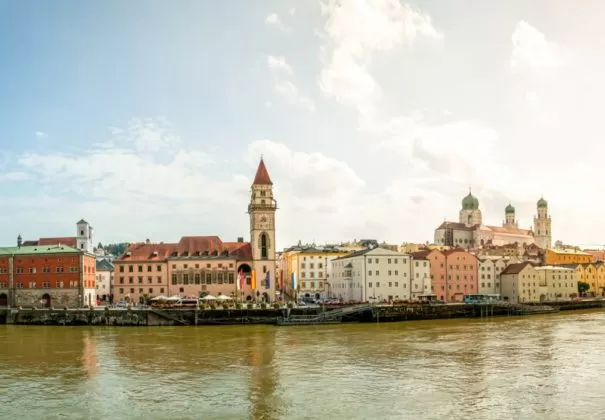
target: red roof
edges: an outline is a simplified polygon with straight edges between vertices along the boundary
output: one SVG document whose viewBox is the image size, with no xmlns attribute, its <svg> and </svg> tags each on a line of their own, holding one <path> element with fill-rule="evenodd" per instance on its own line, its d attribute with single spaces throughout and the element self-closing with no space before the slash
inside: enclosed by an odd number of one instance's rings
<svg viewBox="0 0 605 420">
<path fill-rule="evenodd" d="M 58 244 L 65 245 L 76 248 L 77 246 L 77 241 L 76 237 L 56 237 L 54 238 L 40 238 L 37 244 L 35 244 L 39 246 L 58 245 Z"/>
<path fill-rule="evenodd" d="M 261 157 L 254 180 L 253 185 L 273 185 L 263 160 Z"/>
<path fill-rule="evenodd" d="M 241 261 L 252 259 L 252 250 L 249 242 L 222 242 L 218 236 L 187 236 L 181 238 L 178 243 L 158 244 L 137 243 L 129 245 L 124 254 L 116 261 L 160 261 L 165 260 L 170 257 L 191 257 L 195 258 L 212 257 L 234 258 Z"/>
</svg>

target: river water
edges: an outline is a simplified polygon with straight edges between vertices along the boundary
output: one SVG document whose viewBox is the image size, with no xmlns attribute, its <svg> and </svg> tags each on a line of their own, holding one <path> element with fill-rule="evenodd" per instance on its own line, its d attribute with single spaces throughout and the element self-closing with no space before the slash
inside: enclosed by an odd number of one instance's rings
<svg viewBox="0 0 605 420">
<path fill-rule="evenodd" d="M 23 419 L 331 419 L 605 419 L 605 311 L 526 317 L 397 323 L 333 325 L 310 327 L 273 327 L 269 326 L 112 328 L 0 326 L 0 418 Z"/>
</svg>

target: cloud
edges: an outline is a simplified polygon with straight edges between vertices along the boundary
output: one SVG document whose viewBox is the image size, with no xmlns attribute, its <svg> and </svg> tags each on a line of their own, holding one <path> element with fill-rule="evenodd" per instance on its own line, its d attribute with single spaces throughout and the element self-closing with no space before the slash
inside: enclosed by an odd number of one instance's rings
<svg viewBox="0 0 605 420">
<path fill-rule="evenodd" d="M 309 111 L 314 112 L 315 110 L 315 106 L 312 100 L 308 97 L 300 93 L 298 89 L 293 82 L 289 81 L 283 81 L 285 82 L 280 82 L 275 85 L 275 89 L 276 93 L 284 99 L 288 103 L 292 105 L 297 105 L 303 107 Z"/>
<path fill-rule="evenodd" d="M 289 14 L 293 16 L 295 15 L 296 11 L 296 9 L 294 8 L 290 8 L 289 10 Z"/>
<path fill-rule="evenodd" d="M 267 64 L 270 70 L 275 71 L 283 71 L 290 74 L 292 73 L 292 69 L 286 61 L 285 57 L 281 56 L 273 56 L 269 55 L 267 60 Z"/>
<path fill-rule="evenodd" d="M 283 31 L 285 31 L 289 29 L 281 20 L 279 16 L 275 13 L 270 13 L 265 19 L 265 24 L 273 26 Z"/>
<path fill-rule="evenodd" d="M 354 1 L 331 0 L 322 3 L 322 13 L 328 18 L 324 28 L 327 41 L 321 48 L 324 64 L 319 80 L 319 87 L 326 97 L 333 98 L 345 105 L 352 106 L 365 115 L 374 111 L 374 102 L 381 98 L 382 90 L 369 70 L 373 57 L 376 53 L 385 53 L 403 45 L 413 43 L 419 36 L 431 39 L 441 39 L 444 35 L 433 27 L 431 17 L 406 4 L 391 0 L 366 0 Z"/>
<path fill-rule="evenodd" d="M 5 181 L 9 182 L 14 181 L 24 181 L 30 179 L 30 175 L 24 172 L 9 172 L 4 174 L 0 174 L 0 182 L 4 182 Z"/>
<path fill-rule="evenodd" d="M 511 38 L 512 39 L 513 49 L 510 61 L 510 66 L 514 69 L 529 69 L 533 70 L 551 68 L 555 68 L 565 64 L 569 57 L 569 53 L 562 47 L 553 42 L 548 41 L 544 34 L 528 23 L 520 20 L 517 24 Z"/>
<path fill-rule="evenodd" d="M 36 138 L 39 139 L 44 139 L 48 137 L 48 134 L 46 132 L 40 131 L 36 131 L 35 134 Z"/>
<path fill-rule="evenodd" d="M 344 217 L 359 199 L 358 193 L 365 183 L 345 162 L 318 152 L 308 153 L 294 150 L 281 143 L 265 139 L 251 142 L 248 147 L 235 154 L 228 164 L 216 155 L 185 146 L 188 142 L 182 140 L 165 119 L 149 118 L 133 118 L 124 128 L 112 127 L 106 141 L 87 150 L 78 150 L 73 153 L 31 152 L 23 154 L 18 160 L 20 171 L 4 175 L 0 180 L 20 181 L 31 179 L 38 183 L 38 196 L 18 196 L 5 200 L 5 204 L 20 209 L 22 216 L 37 214 L 31 229 L 47 225 L 58 226 L 55 211 L 40 212 L 41 208 L 61 211 L 62 232 L 70 232 L 73 222 L 84 216 L 91 220 L 101 241 L 139 241 L 149 237 L 153 240 L 174 240 L 183 235 L 207 235 L 218 234 L 226 240 L 232 240 L 239 236 L 247 236 L 247 218 L 244 214 L 249 198 L 249 190 L 259 158 L 263 154 L 276 189 L 276 197 L 283 205 L 279 213 L 279 236 L 282 247 L 288 245 L 293 237 L 305 238 L 309 227 L 298 222 L 303 216 L 308 223 L 336 239 L 346 234 L 341 225 L 326 229 L 326 224 L 334 215 Z M 24 232 L 35 237 L 40 232 Z"/>
</svg>

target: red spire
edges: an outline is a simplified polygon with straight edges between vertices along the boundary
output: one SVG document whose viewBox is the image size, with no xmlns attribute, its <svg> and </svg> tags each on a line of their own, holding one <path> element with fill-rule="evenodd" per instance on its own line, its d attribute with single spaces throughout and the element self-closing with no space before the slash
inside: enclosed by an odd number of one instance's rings
<svg viewBox="0 0 605 420">
<path fill-rule="evenodd" d="M 253 185 L 273 185 L 268 172 L 265 165 L 262 157 L 261 157 L 254 180 Z"/>
</svg>

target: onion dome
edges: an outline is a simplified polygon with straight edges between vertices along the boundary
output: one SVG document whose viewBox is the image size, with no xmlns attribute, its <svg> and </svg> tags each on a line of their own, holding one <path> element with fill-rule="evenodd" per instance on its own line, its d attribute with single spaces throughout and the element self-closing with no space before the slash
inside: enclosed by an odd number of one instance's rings
<svg viewBox="0 0 605 420">
<path fill-rule="evenodd" d="M 509 206 L 508 204 L 505 209 L 505 213 L 508 214 L 515 213 L 515 208 L 509 202 Z"/>
<path fill-rule="evenodd" d="M 479 202 L 477 198 L 475 197 L 469 192 L 467 196 L 463 198 L 462 203 L 462 209 L 465 210 L 477 210 L 479 207 Z"/>
<path fill-rule="evenodd" d="M 547 208 L 548 204 L 546 200 L 542 197 L 538 200 L 537 205 L 537 207 L 540 208 Z"/>
</svg>

